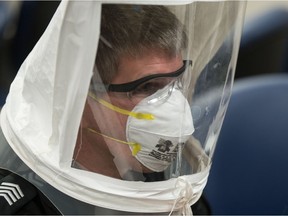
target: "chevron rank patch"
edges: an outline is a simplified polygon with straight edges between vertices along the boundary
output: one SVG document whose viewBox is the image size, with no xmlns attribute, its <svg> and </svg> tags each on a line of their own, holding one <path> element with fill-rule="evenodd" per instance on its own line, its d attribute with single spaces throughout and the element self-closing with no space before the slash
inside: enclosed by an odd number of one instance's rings
<svg viewBox="0 0 288 216">
<path fill-rule="evenodd" d="M 27 181 L 21 177 L 13 173 L 9 172 L 1 172 L 0 185 L 0 206 L 1 214 L 8 215 L 14 214 L 31 200 L 37 195 L 37 191 L 33 185 L 32 185 Z"/>
</svg>

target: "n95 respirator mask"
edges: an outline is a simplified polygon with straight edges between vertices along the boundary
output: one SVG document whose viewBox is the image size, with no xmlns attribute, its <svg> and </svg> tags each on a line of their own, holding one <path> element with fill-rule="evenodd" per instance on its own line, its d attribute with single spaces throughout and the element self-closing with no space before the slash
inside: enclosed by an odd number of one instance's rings
<svg viewBox="0 0 288 216">
<path fill-rule="evenodd" d="M 187 141 L 194 131 L 194 126 L 189 104 L 187 100 L 179 89 L 174 88 L 167 99 L 161 103 L 153 101 L 154 95 L 149 96 L 136 105 L 132 111 L 134 113 L 148 113 L 153 116 L 153 120 L 140 119 L 129 116 L 126 127 L 126 136 L 128 142 L 137 143 L 141 145 L 141 149 L 135 156 L 139 162 L 140 162 L 146 167 L 153 171 L 158 172 L 165 170 L 177 156 L 179 149 L 183 147 L 183 144 Z"/>
</svg>

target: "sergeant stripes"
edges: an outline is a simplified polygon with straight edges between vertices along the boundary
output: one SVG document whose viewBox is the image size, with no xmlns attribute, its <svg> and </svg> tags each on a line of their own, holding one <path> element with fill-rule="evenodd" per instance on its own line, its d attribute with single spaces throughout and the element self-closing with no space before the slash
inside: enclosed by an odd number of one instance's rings
<svg viewBox="0 0 288 216">
<path fill-rule="evenodd" d="M 6 201 L 7 201 L 10 206 L 12 205 L 16 202 L 23 197 L 24 197 L 24 195 L 19 185 L 12 183 L 6 182 L 2 182 L 0 186 L 0 196 L 4 197 Z"/>
</svg>

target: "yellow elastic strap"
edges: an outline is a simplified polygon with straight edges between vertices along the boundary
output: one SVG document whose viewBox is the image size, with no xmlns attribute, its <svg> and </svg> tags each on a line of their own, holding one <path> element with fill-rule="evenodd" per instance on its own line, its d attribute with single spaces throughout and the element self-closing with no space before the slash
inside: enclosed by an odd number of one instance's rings
<svg viewBox="0 0 288 216">
<path fill-rule="evenodd" d="M 126 144 L 132 147 L 132 154 L 133 156 L 137 155 L 137 154 L 141 149 L 141 145 L 137 143 L 132 142 L 128 142 L 121 140 L 119 140 L 115 138 L 105 135 L 90 128 L 86 128 L 91 132 L 97 134 L 109 139 L 117 142 L 122 144 Z"/>
<path fill-rule="evenodd" d="M 138 113 L 130 111 L 123 109 L 120 108 L 111 104 L 104 100 L 97 98 L 93 93 L 89 92 L 89 96 L 91 97 L 98 102 L 104 106 L 112 110 L 122 114 L 131 116 L 138 119 L 152 120 L 156 119 L 155 118 L 153 114 L 145 113 Z"/>
</svg>

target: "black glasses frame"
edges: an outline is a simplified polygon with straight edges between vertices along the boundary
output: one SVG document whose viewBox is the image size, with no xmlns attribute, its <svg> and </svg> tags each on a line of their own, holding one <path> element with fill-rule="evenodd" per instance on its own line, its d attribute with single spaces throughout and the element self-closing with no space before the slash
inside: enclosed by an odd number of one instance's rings
<svg viewBox="0 0 288 216">
<path fill-rule="evenodd" d="M 155 74 L 144 77 L 131 82 L 120 84 L 111 84 L 105 85 L 105 88 L 110 92 L 129 92 L 133 90 L 138 86 L 143 83 L 149 80 L 160 77 L 177 77 L 181 75 L 187 68 L 188 66 L 192 66 L 192 60 L 184 60 L 183 62 L 183 66 L 179 69 L 173 72 L 169 73 L 159 74 Z"/>
</svg>

